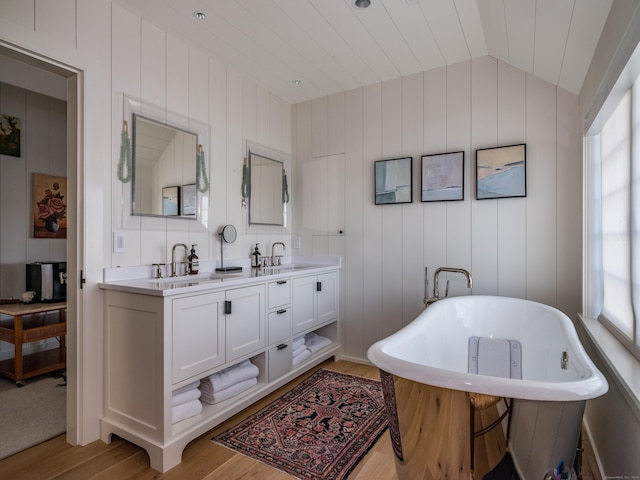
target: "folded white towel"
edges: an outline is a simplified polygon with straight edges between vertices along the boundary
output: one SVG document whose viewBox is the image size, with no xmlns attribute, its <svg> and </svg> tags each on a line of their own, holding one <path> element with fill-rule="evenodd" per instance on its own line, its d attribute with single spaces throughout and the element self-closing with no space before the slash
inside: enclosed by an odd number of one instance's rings
<svg viewBox="0 0 640 480">
<path fill-rule="evenodd" d="M 172 406 L 178 406 L 200 398 L 202 392 L 197 388 L 193 388 L 193 389 L 185 391 L 181 393 L 175 394 L 175 391 L 172 397 Z"/>
<path fill-rule="evenodd" d="M 292 363 L 293 367 L 297 367 L 298 366 L 310 357 L 312 353 L 310 350 L 305 348 L 304 352 L 294 357 L 293 356 Z"/>
<path fill-rule="evenodd" d="M 200 400 L 196 399 L 178 406 L 172 407 L 171 411 L 172 417 L 172 423 L 176 423 L 180 421 L 191 417 L 199 414 L 202 412 L 203 406 Z"/>
<path fill-rule="evenodd" d="M 301 346 L 303 346 L 305 343 L 305 337 L 304 335 L 294 339 L 292 343 L 292 347 L 294 350 Z"/>
<path fill-rule="evenodd" d="M 223 390 L 243 381 L 259 376 L 259 369 L 247 359 L 239 364 L 229 367 L 219 372 L 213 374 L 201 381 L 201 390 L 205 391 L 209 391 L 209 385 L 206 385 L 206 380 L 208 379 L 211 391 L 216 392 Z"/>
<path fill-rule="evenodd" d="M 248 389 L 257 384 L 257 378 L 255 377 L 235 384 L 225 389 L 209 394 L 203 392 L 202 400 L 210 404 L 214 404 L 228 399 L 233 397 L 243 392 Z"/>
<path fill-rule="evenodd" d="M 198 381 L 193 382 L 178 389 L 173 391 L 172 394 L 175 395 L 183 393 L 190 390 L 197 389 L 200 383 L 200 380 L 196 380 Z"/>
<path fill-rule="evenodd" d="M 308 348 L 303 343 L 302 345 L 298 347 L 293 349 L 292 356 L 293 357 L 295 357 L 300 354 L 304 352 Z"/>
<path fill-rule="evenodd" d="M 305 344 L 308 349 L 313 353 L 317 352 L 323 348 L 331 344 L 333 342 L 328 338 L 317 335 L 313 331 L 305 336 Z"/>
</svg>

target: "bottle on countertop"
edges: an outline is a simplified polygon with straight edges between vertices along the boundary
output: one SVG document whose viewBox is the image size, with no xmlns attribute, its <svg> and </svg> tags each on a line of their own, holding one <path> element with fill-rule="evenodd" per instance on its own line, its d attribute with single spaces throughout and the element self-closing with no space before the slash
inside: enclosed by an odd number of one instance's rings
<svg viewBox="0 0 640 480">
<path fill-rule="evenodd" d="M 199 270 L 199 257 L 196 255 L 195 248 L 198 244 L 192 244 L 191 253 L 187 258 L 188 262 L 188 274 L 193 275 L 198 274 Z"/>
<path fill-rule="evenodd" d="M 260 258 L 261 254 L 258 248 L 259 243 L 255 243 L 255 248 L 252 254 L 252 267 L 257 268 L 261 267 L 260 266 Z"/>
</svg>

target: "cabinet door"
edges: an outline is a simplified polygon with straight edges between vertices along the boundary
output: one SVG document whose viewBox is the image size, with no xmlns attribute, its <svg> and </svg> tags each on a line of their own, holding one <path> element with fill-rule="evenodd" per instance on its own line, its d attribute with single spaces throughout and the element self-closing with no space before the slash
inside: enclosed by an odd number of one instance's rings
<svg viewBox="0 0 640 480">
<path fill-rule="evenodd" d="M 266 292 L 264 284 L 230 290 L 226 291 L 226 361 L 228 362 L 265 347 L 266 343 Z"/>
<path fill-rule="evenodd" d="M 338 313 L 338 279 L 337 272 L 332 272 L 326 274 L 318 275 L 317 280 L 319 286 L 316 290 L 317 323 L 321 324 L 338 318 Z"/>
<path fill-rule="evenodd" d="M 172 300 L 172 384 L 176 383 L 198 375 L 203 372 L 221 365 L 225 362 L 225 323 L 223 319 L 223 313 L 224 293 L 211 293 Z"/>
<path fill-rule="evenodd" d="M 307 330 L 317 324 L 315 295 L 317 286 L 317 276 L 310 276 L 308 277 L 293 278 L 292 310 L 293 318 L 293 330 L 294 334 Z"/>
</svg>

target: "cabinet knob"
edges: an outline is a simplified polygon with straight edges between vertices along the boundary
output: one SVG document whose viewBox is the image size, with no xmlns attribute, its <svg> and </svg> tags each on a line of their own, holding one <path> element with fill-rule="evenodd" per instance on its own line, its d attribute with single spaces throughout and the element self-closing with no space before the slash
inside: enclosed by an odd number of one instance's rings
<svg viewBox="0 0 640 480">
<path fill-rule="evenodd" d="M 322 290 L 322 282 L 318 281 L 317 283 L 316 281 L 316 291 L 321 292 Z"/>
<path fill-rule="evenodd" d="M 277 346 L 277 350 L 282 350 L 288 347 L 287 346 L 286 344 L 282 344 Z"/>
<path fill-rule="evenodd" d="M 279 314 L 283 314 L 287 312 L 287 310 L 285 309 L 280 309 L 282 310 L 277 310 L 276 313 Z"/>
<path fill-rule="evenodd" d="M 225 300 L 225 314 L 231 314 L 232 312 L 231 302 L 232 303 L 230 300 Z"/>
</svg>

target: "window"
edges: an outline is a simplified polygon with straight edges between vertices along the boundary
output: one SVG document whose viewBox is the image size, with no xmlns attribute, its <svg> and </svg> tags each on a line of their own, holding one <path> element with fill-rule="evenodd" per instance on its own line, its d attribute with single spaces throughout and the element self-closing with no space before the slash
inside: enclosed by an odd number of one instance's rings
<svg viewBox="0 0 640 480">
<path fill-rule="evenodd" d="M 635 83 L 626 90 L 603 123 L 600 131 L 591 139 L 588 154 L 590 158 L 588 175 L 591 179 L 589 186 L 589 210 L 591 230 L 588 249 L 597 255 L 592 259 L 588 275 L 593 276 L 598 287 L 590 291 L 597 297 L 590 299 L 590 309 L 635 356 L 640 360 L 640 335 L 638 327 L 640 320 L 640 80 L 636 79 Z"/>
</svg>

